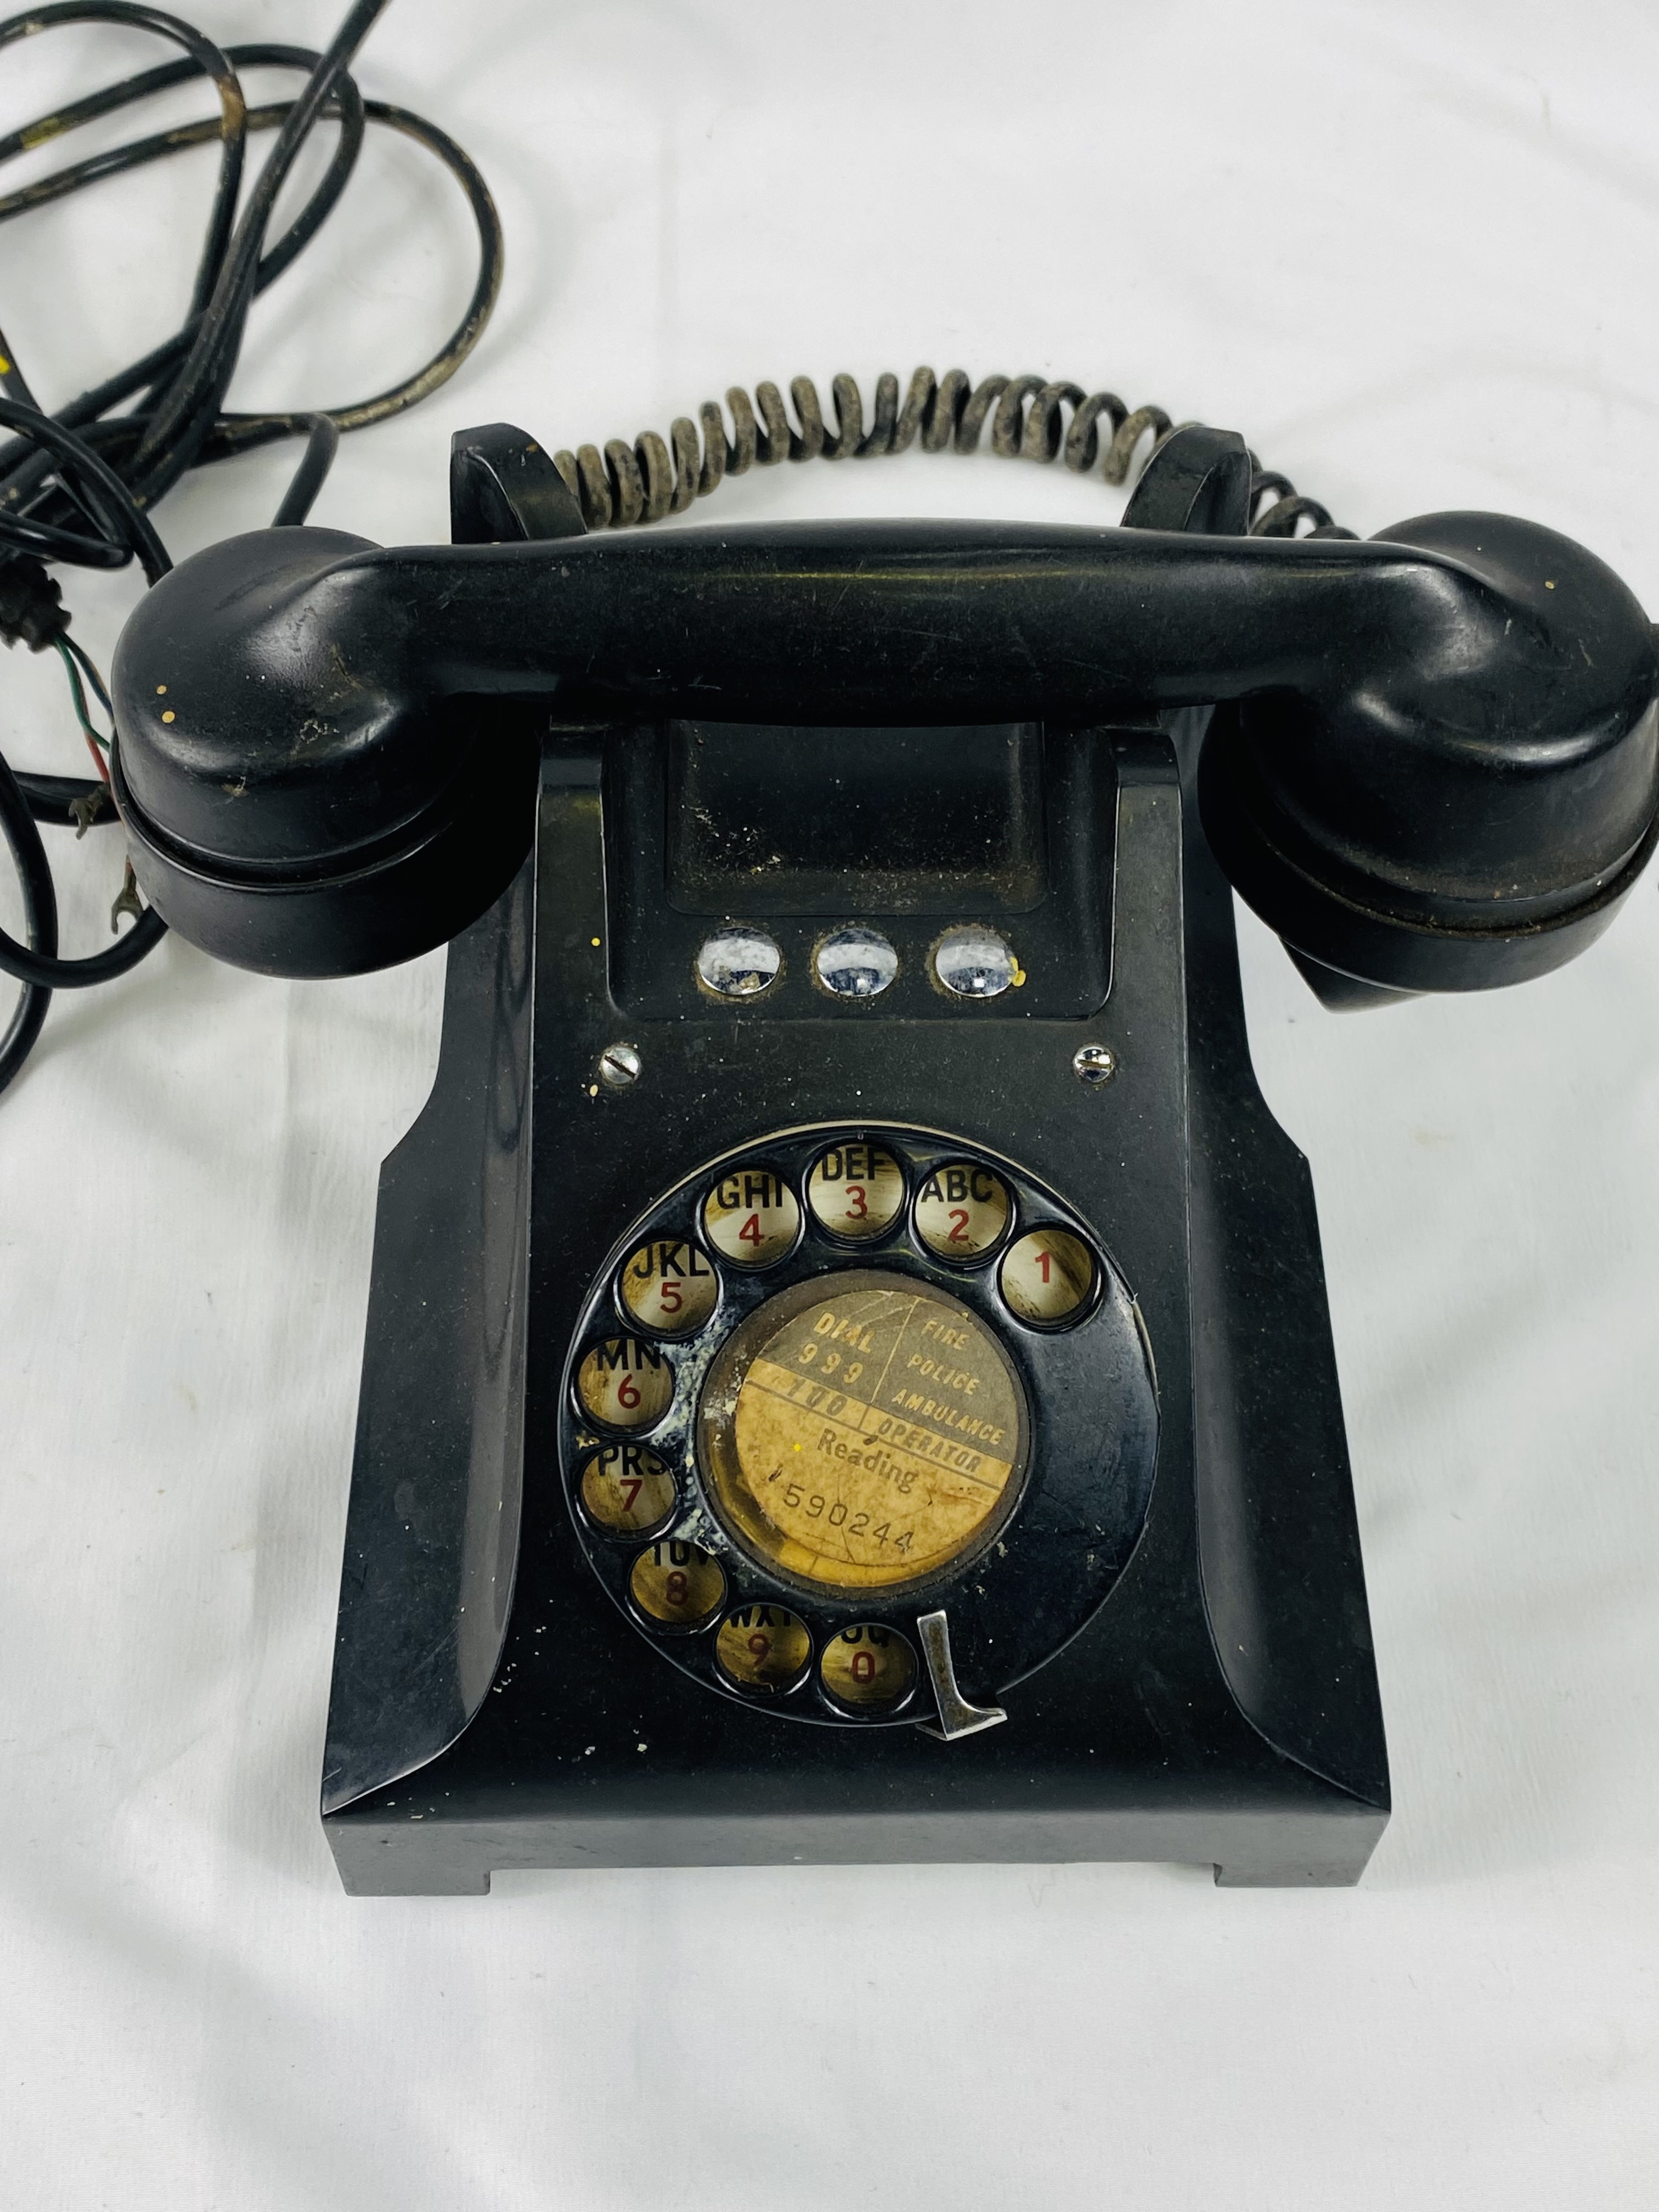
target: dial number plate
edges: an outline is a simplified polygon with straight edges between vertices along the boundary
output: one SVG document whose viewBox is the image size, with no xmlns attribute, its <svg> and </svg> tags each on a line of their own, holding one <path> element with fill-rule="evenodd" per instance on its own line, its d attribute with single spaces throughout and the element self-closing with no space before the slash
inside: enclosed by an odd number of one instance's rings
<svg viewBox="0 0 1659 2212">
<path fill-rule="evenodd" d="M 963 1139 L 889 1124 L 817 1123 L 776 1131 L 693 1170 L 639 1212 L 594 1268 L 572 1328 L 557 1445 L 576 1538 L 599 1583 L 667 1664 L 724 1697 L 793 1719 L 858 1729 L 904 1725 L 931 1712 L 939 1685 L 917 1622 L 945 1608 L 962 1693 L 981 1705 L 1062 1650 L 1121 1574 L 1145 1517 L 1156 1459 L 1158 1404 L 1145 1331 L 1107 1245 L 1062 1195 Z"/>
</svg>

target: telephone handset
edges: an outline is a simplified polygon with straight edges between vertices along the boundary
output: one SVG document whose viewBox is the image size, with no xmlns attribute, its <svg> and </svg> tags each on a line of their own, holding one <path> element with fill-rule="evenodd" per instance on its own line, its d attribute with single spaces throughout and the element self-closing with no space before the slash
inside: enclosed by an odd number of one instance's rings
<svg viewBox="0 0 1659 2212">
<path fill-rule="evenodd" d="M 580 500 L 533 441 L 501 425 L 455 441 L 452 546 L 385 550 L 337 532 L 283 527 L 232 540 L 164 578 L 130 620 L 115 662 L 118 799 L 146 896 L 206 951 L 275 974 L 343 975 L 454 939 L 434 1096 L 384 1172 L 324 1781 L 325 1826 L 351 1888 L 483 1890 L 495 1867 L 818 1859 L 1180 1857 L 1237 1882 L 1354 1881 L 1388 1817 L 1388 1765 L 1307 1167 L 1268 1116 L 1249 1070 L 1228 880 L 1277 928 L 1326 1002 L 1351 1006 L 1542 974 L 1599 933 L 1652 852 L 1659 815 L 1654 632 L 1627 589 L 1594 556 L 1538 525 L 1474 514 L 1422 517 L 1370 542 L 1249 538 L 1250 459 L 1237 437 L 1191 426 L 1158 446 L 1117 532 L 933 524 L 708 530 L 620 541 L 584 532 Z"/>
<path fill-rule="evenodd" d="M 144 890 L 170 924 L 215 954 L 279 974 L 350 973 L 439 944 L 497 893 L 526 848 L 528 806 L 509 800 L 514 749 L 486 700 L 570 720 L 676 716 L 786 725 L 1123 724 L 1213 706 L 1200 787 L 1206 834 L 1235 884 L 1334 993 L 1478 988 L 1545 972 L 1601 931 L 1651 852 L 1659 807 L 1654 631 L 1629 590 L 1594 556 L 1541 526 L 1478 513 L 1420 517 L 1369 541 L 1248 536 L 1251 463 L 1242 439 L 1191 426 L 1155 452 L 1118 531 L 939 524 L 755 526 L 617 540 L 584 534 L 580 509 L 544 453 L 504 427 L 458 439 L 454 469 L 464 534 L 505 541 L 386 550 L 330 530 L 273 529 L 229 540 L 166 576 L 131 617 L 114 665 L 120 804 Z"/>
</svg>

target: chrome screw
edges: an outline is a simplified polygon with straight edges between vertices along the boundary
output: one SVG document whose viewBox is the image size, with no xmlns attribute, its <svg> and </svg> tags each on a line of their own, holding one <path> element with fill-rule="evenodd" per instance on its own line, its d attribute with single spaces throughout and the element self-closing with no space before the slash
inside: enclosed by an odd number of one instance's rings
<svg viewBox="0 0 1659 2212">
<path fill-rule="evenodd" d="M 599 1056 L 598 1066 L 600 1079 L 609 1087 L 618 1090 L 629 1088 L 637 1080 L 641 1071 L 641 1054 L 631 1043 L 617 1042 L 606 1047 Z"/>
<path fill-rule="evenodd" d="M 1091 1044 L 1082 1047 L 1074 1055 L 1073 1063 L 1075 1073 L 1085 1084 L 1100 1085 L 1110 1081 L 1116 1073 L 1118 1065 L 1115 1054 L 1106 1046 Z"/>
</svg>

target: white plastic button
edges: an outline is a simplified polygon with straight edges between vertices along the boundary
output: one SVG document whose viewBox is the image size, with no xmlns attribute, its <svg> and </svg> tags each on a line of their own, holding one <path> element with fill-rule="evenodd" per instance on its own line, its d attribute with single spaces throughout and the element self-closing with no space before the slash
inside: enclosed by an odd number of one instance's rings
<svg viewBox="0 0 1659 2212">
<path fill-rule="evenodd" d="M 968 923 L 948 931 L 936 946 L 933 956 L 934 972 L 941 986 L 954 995 L 980 1000 L 999 997 L 1019 979 L 1019 967 L 1011 946 L 999 933 L 984 925 Z"/>
<path fill-rule="evenodd" d="M 714 932 L 700 946 L 696 963 L 698 979 L 709 992 L 725 998 L 745 998 L 757 995 L 769 988 L 780 974 L 783 958 L 778 944 L 769 933 L 757 929 L 736 926 Z"/>
<path fill-rule="evenodd" d="M 887 989 L 897 975 L 899 956 L 890 940 L 879 933 L 857 925 L 835 931 L 819 941 L 813 953 L 814 973 L 821 987 L 836 996 L 861 999 L 873 998 Z"/>
</svg>

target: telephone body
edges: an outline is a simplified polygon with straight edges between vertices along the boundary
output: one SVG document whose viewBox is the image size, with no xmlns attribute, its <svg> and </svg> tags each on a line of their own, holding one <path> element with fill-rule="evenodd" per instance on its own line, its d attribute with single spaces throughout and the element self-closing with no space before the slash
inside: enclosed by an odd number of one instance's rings
<svg viewBox="0 0 1659 2212">
<path fill-rule="evenodd" d="M 454 441 L 452 547 L 383 550 L 332 531 L 259 532 L 185 564 L 143 601 L 117 653 L 118 796 L 146 896 L 209 951 L 274 973 L 349 973 L 451 940 L 441 1061 L 430 1102 L 383 1170 L 323 1788 L 324 1825 L 349 1889 L 483 1892 L 496 1868 L 892 1860 L 1152 1858 L 1206 1863 L 1233 1884 L 1357 1881 L 1389 1815 L 1387 1759 L 1310 1175 L 1255 1086 L 1240 997 L 1231 886 L 1279 931 L 1320 997 L 1341 1007 L 1538 975 L 1592 942 L 1647 863 L 1659 817 L 1654 632 L 1627 589 L 1589 554 L 1537 526 L 1474 514 L 1422 518 L 1370 543 L 1250 539 L 1243 441 L 1194 425 L 1161 444 L 1115 532 L 940 525 L 686 531 L 629 543 L 585 535 L 579 507 L 533 441 L 499 425 Z"/>
</svg>

